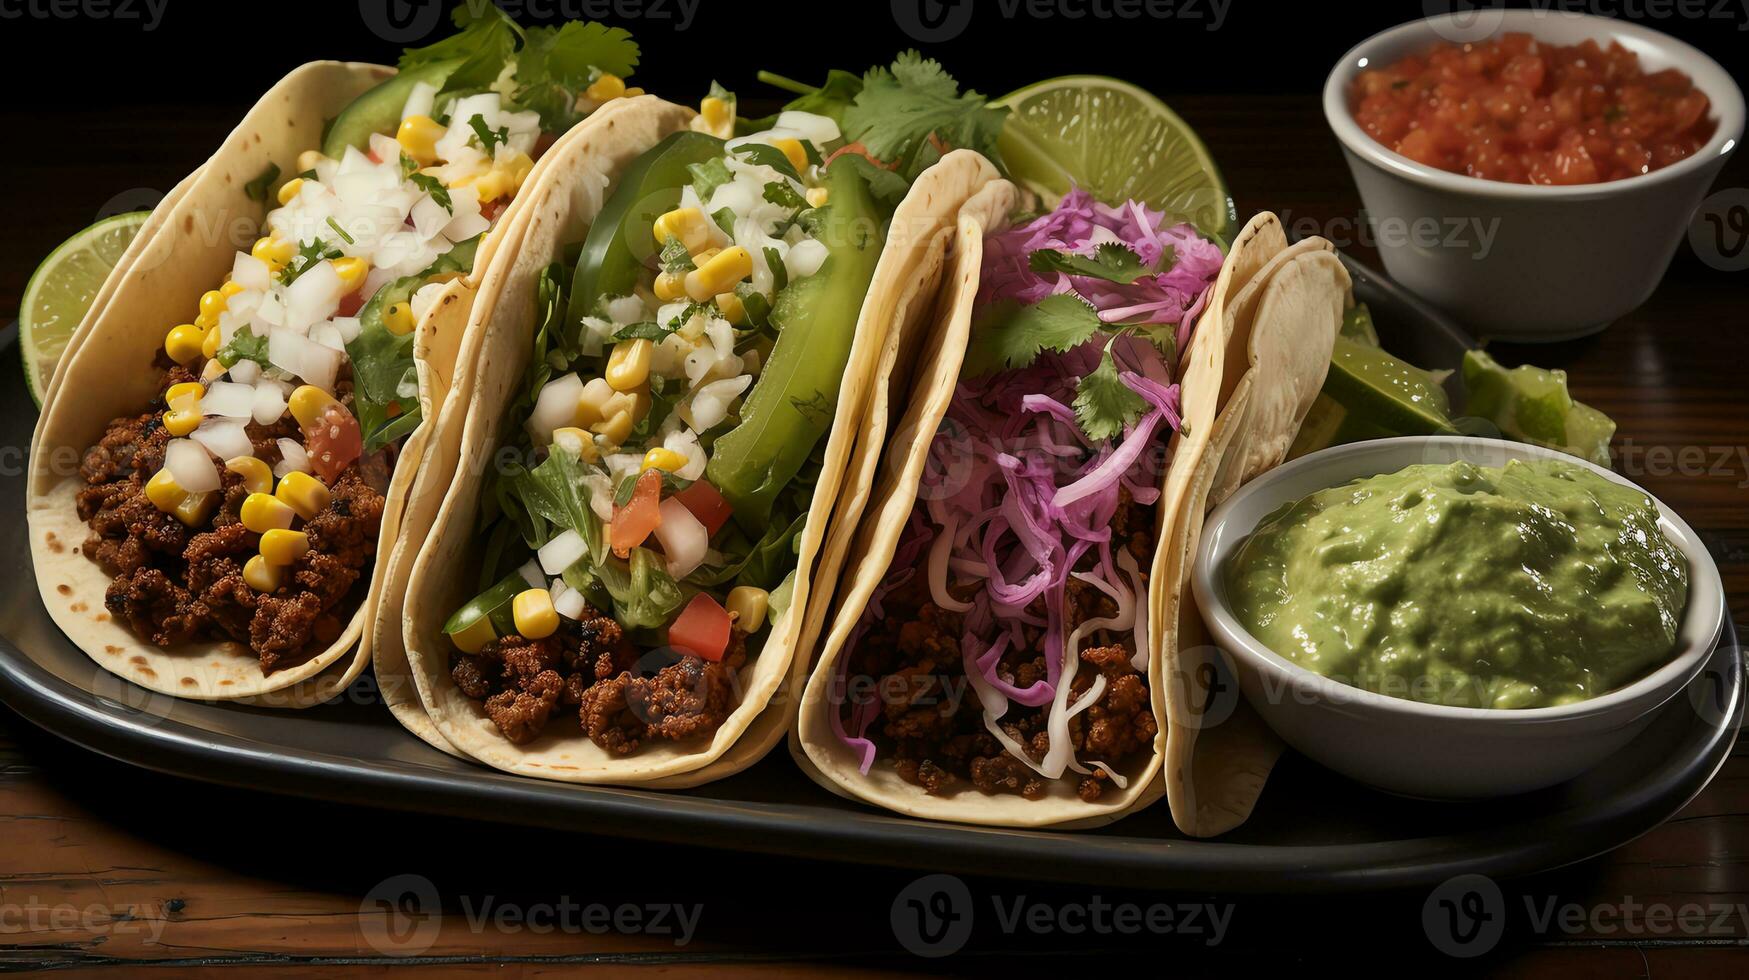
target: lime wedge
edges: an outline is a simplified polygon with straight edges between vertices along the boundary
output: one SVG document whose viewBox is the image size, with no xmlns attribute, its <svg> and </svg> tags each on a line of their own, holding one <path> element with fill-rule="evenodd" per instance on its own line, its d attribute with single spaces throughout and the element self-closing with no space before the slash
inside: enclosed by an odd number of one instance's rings
<svg viewBox="0 0 1749 980">
<path fill-rule="evenodd" d="M 19 325 L 20 348 L 28 387 L 39 408 L 45 388 L 71 336 L 89 308 L 94 297 L 149 215 L 141 211 L 116 215 L 93 224 L 62 243 L 39 266 L 27 284 L 20 310 Z"/>
<path fill-rule="evenodd" d="M 1467 351 L 1462 369 L 1470 412 L 1494 423 L 1509 438 L 1568 452 L 1604 466 L 1610 465 L 1609 444 L 1617 426 L 1606 414 L 1571 397 L 1565 372 L 1524 365 L 1507 370 L 1482 350 Z"/>
<path fill-rule="evenodd" d="M 1229 243 L 1237 227 L 1235 207 L 1210 154 L 1193 130 L 1157 97 L 1129 83 L 1101 76 L 1065 76 L 1025 87 L 995 102 L 1012 110 L 999 137 L 999 148 L 1011 177 L 1053 206 L 1073 185 L 1083 187 L 1105 204 L 1137 199 L 1191 223 L 1204 233 Z"/>
<path fill-rule="evenodd" d="M 1345 312 L 1340 329 L 1340 335 L 1361 344 L 1375 348 L 1382 347 L 1369 309 L 1365 303 L 1358 303 Z"/>
<path fill-rule="evenodd" d="M 1445 392 L 1429 373 L 1378 348 L 1341 336 L 1336 339 L 1330 370 L 1322 392 L 1346 409 L 1350 422 L 1363 423 L 1397 434 L 1436 434 L 1456 431 L 1449 417 L 1449 402 Z"/>
</svg>

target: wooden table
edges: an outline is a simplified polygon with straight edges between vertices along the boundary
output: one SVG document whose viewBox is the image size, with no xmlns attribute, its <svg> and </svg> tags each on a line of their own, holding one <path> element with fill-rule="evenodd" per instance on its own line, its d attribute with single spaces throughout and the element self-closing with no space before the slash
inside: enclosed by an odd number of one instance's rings
<svg viewBox="0 0 1749 980">
<path fill-rule="evenodd" d="M 425 875 L 443 896 L 432 942 L 417 963 L 458 972 L 543 974 L 577 965 L 660 968 L 680 977 L 746 971 L 887 973 L 944 966 L 900 950 L 888 921 L 894 898 L 917 873 L 786 861 L 713 849 L 637 846 L 586 835 L 539 832 L 302 801 L 157 776 L 67 746 L 0 710 L 0 967 L 34 964 L 68 968 L 175 962 L 191 970 L 236 965 L 388 969 L 382 947 L 387 912 L 370 897 L 397 874 Z M 1749 355 L 1743 312 L 1749 273 L 1712 270 L 1685 247 L 1653 300 L 1599 338 L 1555 347 L 1501 349 L 1500 356 L 1569 369 L 1576 395 L 1616 417 L 1627 473 L 1681 512 L 1701 531 L 1724 570 L 1736 620 L 1749 623 L 1749 409 L 1741 380 Z M 1749 757 L 1741 747 L 1712 784 L 1675 819 L 1616 852 L 1561 871 L 1506 884 L 1507 937 L 1483 964 L 1511 975 L 1724 975 L 1749 964 Z M 1104 952 L 1149 970 L 1299 969 L 1325 958 L 1401 971 L 1472 969 L 1433 950 L 1420 920 L 1425 893 L 1334 899 L 1135 895 L 1114 882 L 1100 896 L 1110 902 L 1212 902 L 1232 920 L 1219 945 L 1199 936 L 1064 935 L 1011 937 L 981 922 L 956 969 L 1077 969 L 1088 952 Z M 13 308 L 35 261 L 121 190 L 170 187 L 216 141 L 226 123 L 167 109 L 144 117 L 74 112 L 61 122 L 109 153 L 25 156 L 0 185 L 0 213 L 32 216 L 0 240 L 0 309 Z M 1340 233 L 1358 212 L 1356 193 L 1312 97 L 1182 98 L 1176 105 L 1209 142 L 1245 214 L 1266 207 L 1283 214 L 1291 228 Z M 581 905 L 699 907 L 697 935 L 684 945 L 650 932 L 565 933 L 491 917 L 504 909 L 538 915 L 566 900 Z M 1612 928 L 1625 910 L 1691 903 L 1711 909 L 1700 927 L 1669 933 Z M 1081 905 L 1093 891 L 969 879 L 975 898 Z M 1548 908 L 1588 920 L 1572 930 L 1535 925 Z M 1749 186 L 1749 167 L 1739 155 L 1718 187 Z M 0 131 L 25 132 L 23 118 L 0 111 Z"/>
</svg>

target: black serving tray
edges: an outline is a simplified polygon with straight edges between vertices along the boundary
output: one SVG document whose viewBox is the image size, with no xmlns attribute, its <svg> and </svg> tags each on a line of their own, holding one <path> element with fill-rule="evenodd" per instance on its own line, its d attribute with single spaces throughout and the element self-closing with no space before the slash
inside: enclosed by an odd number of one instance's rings
<svg viewBox="0 0 1749 980">
<path fill-rule="evenodd" d="M 79 745 L 134 765 L 190 778 L 330 800 L 617 836 L 710 846 L 715 841 L 791 856 L 1069 882 L 1220 891 L 1317 891 L 1429 886 L 1461 873 L 1516 876 L 1568 864 L 1619 846 L 1672 816 L 1704 787 L 1731 751 L 1743 713 L 1743 662 L 1733 625 L 1701 676 L 1628 748 L 1576 780 L 1539 793 L 1483 803 L 1443 804 L 1403 799 L 1363 788 L 1290 753 L 1277 767 L 1250 822 L 1217 840 L 1190 840 L 1175 832 L 1164 802 L 1097 832 L 1040 832 L 962 827 L 893 816 L 827 795 L 800 774 L 781 747 L 740 776 L 681 793 L 573 786 L 511 776 L 444 755 L 402 730 L 379 701 L 369 674 L 334 703 L 296 713 L 181 701 L 143 691 L 100 670 L 56 629 L 37 597 L 25 534 L 22 463 L 36 414 L 19 373 L 15 338 L 0 335 L 0 357 L 10 373 L 0 404 L 0 462 L 0 562 L 6 585 L 0 596 L 0 699 L 29 721 Z M 1381 276 L 1344 258 L 1388 348 L 1425 367 L 1456 366 L 1470 338 Z"/>
</svg>

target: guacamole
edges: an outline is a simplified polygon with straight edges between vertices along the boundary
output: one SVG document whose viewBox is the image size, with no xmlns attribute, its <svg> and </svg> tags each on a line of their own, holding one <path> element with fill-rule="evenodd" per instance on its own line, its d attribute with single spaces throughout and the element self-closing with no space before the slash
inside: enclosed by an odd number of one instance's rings
<svg viewBox="0 0 1749 980">
<path fill-rule="evenodd" d="M 1686 557 L 1660 532 L 1656 507 L 1646 495 L 1567 461 L 1514 461 L 1497 470 L 1465 463 L 1423 464 L 1315 493 L 1268 516 L 1224 569 L 1229 601 L 1246 629 L 1276 653 L 1319 674 L 1366 690 L 1423 702 L 1470 707 L 1527 708 L 1579 702 L 1617 688 L 1667 661 L 1673 650 L 1689 587 Z"/>
</svg>

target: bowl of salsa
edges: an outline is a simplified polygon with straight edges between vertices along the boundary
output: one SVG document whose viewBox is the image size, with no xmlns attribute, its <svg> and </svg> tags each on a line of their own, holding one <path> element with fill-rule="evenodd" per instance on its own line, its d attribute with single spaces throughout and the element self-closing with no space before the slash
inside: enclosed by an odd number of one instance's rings
<svg viewBox="0 0 1749 980">
<path fill-rule="evenodd" d="M 1393 277 L 1454 315 L 1481 336 L 1536 341 L 1568 339 L 1598 331 L 1643 303 L 1659 283 L 1695 211 L 1743 134 L 1743 94 L 1727 72 L 1700 51 L 1665 34 L 1612 18 L 1538 10 L 1492 11 L 1479 28 L 1475 17 L 1447 15 L 1404 24 L 1361 42 L 1340 60 L 1325 83 L 1324 110 L 1356 180 L 1384 262 Z"/>
</svg>

